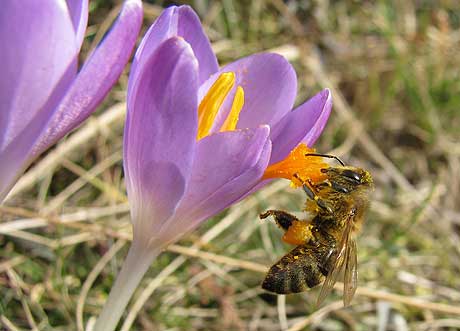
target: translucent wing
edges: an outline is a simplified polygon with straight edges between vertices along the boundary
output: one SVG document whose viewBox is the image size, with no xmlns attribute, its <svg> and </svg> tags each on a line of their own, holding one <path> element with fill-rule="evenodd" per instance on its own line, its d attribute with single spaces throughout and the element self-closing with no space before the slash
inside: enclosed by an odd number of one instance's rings
<svg viewBox="0 0 460 331">
<path fill-rule="evenodd" d="M 338 278 L 347 262 L 347 256 L 349 252 L 349 248 L 350 240 L 354 242 L 351 238 L 351 234 L 353 226 L 352 219 L 353 215 L 350 215 L 347 220 L 343 234 L 338 247 L 337 248 L 337 253 L 332 255 L 331 258 L 335 259 L 332 264 L 332 266 L 323 284 L 318 297 L 317 302 L 317 306 L 320 306 L 324 300 L 332 290 L 335 283 L 336 283 Z M 356 246 L 354 250 L 356 253 Z M 356 269 L 356 262 L 355 267 Z"/>
<path fill-rule="evenodd" d="M 357 248 L 355 240 L 350 236 L 348 244 L 346 246 L 345 268 L 344 281 L 344 291 L 343 298 L 344 306 L 348 306 L 350 303 L 354 295 L 357 288 L 357 281 L 358 277 L 357 266 Z"/>
</svg>

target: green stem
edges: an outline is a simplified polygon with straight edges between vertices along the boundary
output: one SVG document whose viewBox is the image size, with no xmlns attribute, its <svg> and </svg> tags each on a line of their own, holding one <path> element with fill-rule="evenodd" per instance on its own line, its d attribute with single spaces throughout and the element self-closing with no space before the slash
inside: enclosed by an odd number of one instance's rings
<svg viewBox="0 0 460 331">
<path fill-rule="evenodd" d="M 127 256 L 112 288 L 108 299 L 94 327 L 93 331 L 114 331 L 121 317 L 133 294 L 151 264 L 161 251 L 161 247 L 151 248 L 134 239 L 130 248 Z"/>
</svg>

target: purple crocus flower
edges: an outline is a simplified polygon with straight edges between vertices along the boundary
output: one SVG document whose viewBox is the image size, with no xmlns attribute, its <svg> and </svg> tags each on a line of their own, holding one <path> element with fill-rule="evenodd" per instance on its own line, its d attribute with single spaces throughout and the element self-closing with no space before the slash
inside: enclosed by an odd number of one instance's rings
<svg viewBox="0 0 460 331">
<path fill-rule="evenodd" d="M 292 111 L 297 89 L 296 75 L 291 65 L 280 55 L 265 53 L 252 55 L 229 64 L 219 69 L 217 61 L 197 16 L 189 6 L 167 8 L 149 30 L 137 50 L 130 75 L 128 90 L 128 110 L 124 138 L 124 168 L 133 226 L 133 243 L 105 307 L 96 326 L 97 331 L 109 331 L 114 329 L 128 301 L 151 262 L 165 247 L 196 227 L 202 222 L 263 185 L 275 176 L 263 177 L 267 167 L 285 159 L 301 143 L 311 146 L 324 128 L 332 106 L 330 91 L 326 89 Z"/>
<path fill-rule="evenodd" d="M 150 245 L 164 245 L 173 242 L 204 220 L 228 207 L 260 183 L 267 166 L 283 160 L 300 142 L 311 146 L 324 128 L 332 106 L 330 91 L 326 89 L 292 111 L 297 91 L 296 74 L 291 65 L 280 55 L 267 53 L 255 54 L 219 68 L 210 44 L 194 11 L 188 6 L 167 8 L 148 31 L 136 53 L 128 86 L 128 111 L 124 139 L 124 166 L 134 228 L 134 237 Z"/>
<path fill-rule="evenodd" d="M 85 120 L 95 109 L 116 81 L 128 61 L 139 32 L 142 21 L 142 7 L 141 0 L 126 0 L 117 20 L 109 33 L 78 72 L 78 57 L 85 33 L 88 16 L 88 0 L 46 1 L 34 1 L 2 0 L 0 14 L 0 61 L 3 70 L 0 76 L 0 202 L 2 201 L 23 171 L 36 157 Z"/>
</svg>

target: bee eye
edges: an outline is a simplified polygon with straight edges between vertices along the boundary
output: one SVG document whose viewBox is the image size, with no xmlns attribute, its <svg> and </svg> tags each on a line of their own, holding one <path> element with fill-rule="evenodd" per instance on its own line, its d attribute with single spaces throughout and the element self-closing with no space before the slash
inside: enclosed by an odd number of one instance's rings
<svg viewBox="0 0 460 331">
<path fill-rule="evenodd" d="M 353 181 L 360 182 L 361 180 L 361 176 L 356 172 L 352 170 L 347 169 L 342 172 L 342 175 L 352 180 Z"/>
</svg>

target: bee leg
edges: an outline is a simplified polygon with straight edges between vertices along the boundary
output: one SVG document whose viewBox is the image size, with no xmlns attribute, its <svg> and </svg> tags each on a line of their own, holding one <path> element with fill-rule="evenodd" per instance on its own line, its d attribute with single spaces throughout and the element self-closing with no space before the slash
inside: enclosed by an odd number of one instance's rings
<svg viewBox="0 0 460 331">
<path fill-rule="evenodd" d="M 273 216 L 275 221 L 279 227 L 280 227 L 284 230 L 287 231 L 294 221 L 299 221 L 295 216 L 283 211 L 279 210 L 269 210 L 259 215 L 260 219 L 264 219 L 270 216 Z"/>
<path fill-rule="evenodd" d="M 330 214 L 332 214 L 332 210 L 330 206 L 316 194 L 314 187 L 314 185 L 309 178 L 307 181 L 301 179 L 297 174 L 294 174 L 294 177 L 301 181 L 303 183 L 302 187 L 305 192 L 310 199 L 315 201 L 318 206 L 319 207 Z"/>
<path fill-rule="evenodd" d="M 341 184 L 334 181 L 331 184 L 332 188 L 336 191 L 342 193 L 349 193 L 349 189 Z"/>
</svg>

